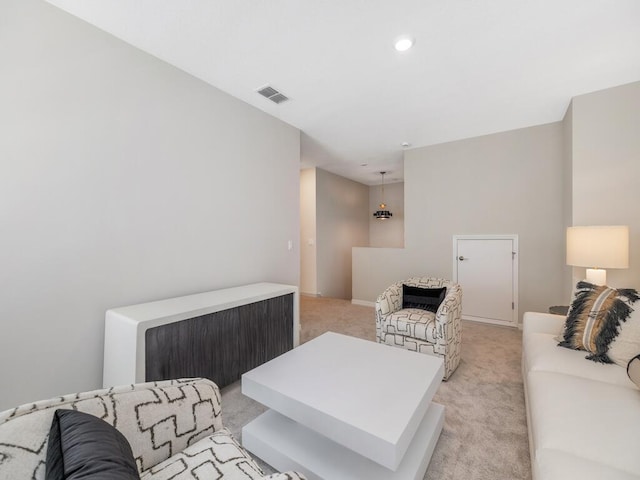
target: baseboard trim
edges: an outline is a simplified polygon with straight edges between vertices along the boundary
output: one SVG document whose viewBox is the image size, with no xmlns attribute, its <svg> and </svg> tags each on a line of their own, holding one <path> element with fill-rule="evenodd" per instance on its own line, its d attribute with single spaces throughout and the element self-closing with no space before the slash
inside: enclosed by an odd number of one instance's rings
<svg viewBox="0 0 640 480">
<path fill-rule="evenodd" d="M 511 322 L 486 318 L 471 316 L 462 315 L 462 320 L 471 321 L 471 322 L 488 324 L 498 326 L 513 328 L 517 328 L 518 324 Z"/>
<path fill-rule="evenodd" d="M 375 307 L 375 302 L 366 301 L 362 300 L 352 299 L 351 302 L 353 305 L 357 305 L 371 307 Z"/>
</svg>

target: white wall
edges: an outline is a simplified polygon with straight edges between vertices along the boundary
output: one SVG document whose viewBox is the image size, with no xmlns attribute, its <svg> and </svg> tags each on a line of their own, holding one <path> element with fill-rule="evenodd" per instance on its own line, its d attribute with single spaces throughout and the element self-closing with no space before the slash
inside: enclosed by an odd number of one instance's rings
<svg viewBox="0 0 640 480">
<path fill-rule="evenodd" d="M 353 285 L 354 300 L 373 301 L 384 286 L 412 275 L 430 275 L 452 278 L 452 237 L 456 234 L 518 234 L 520 254 L 519 266 L 520 310 L 546 310 L 548 306 L 563 301 L 562 282 L 564 268 L 564 239 L 562 202 L 563 128 L 561 123 L 554 123 L 405 151 L 405 250 L 385 250 L 378 254 L 375 249 L 357 254 L 363 263 L 354 266 L 354 271 L 370 271 L 368 278 L 355 274 L 363 283 Z"/>
<path fill-rule="evenodd" d="M 382 194 L 380 185 L 373 186 L 369 187 L 369 246 L 374 247 L 381 247 L 402 248 L 404 245 L 404 182 L 385 184 L 384 189 L 384 200 L 387 207 L 392 214 L 391 218 L 383 220 L 377 219 L 373 217 L 373 213 L 378 210 Z"/>
<path fill-rule="evenodd" d="M 299 281 L 299 131 L 118 40 L 49 5 L 36 0 L 6 0 L 0 4 L 0 180 L 0 285 L 0 319 L 4 322 L 0 339 L 0 410 L 25 402 L 101 386 L 104 313 L 108 308 L 266 280 L 297 285 Z M 292 252 L 287 250 L 287 240 L 295 240 Z"/>
<path fill-rule="evenodd" d="M 301 265 L 300 280 L 300 293 L 310 295 L 317 295 L 317 288 L 316 221 L 316 168 L 301 169 L 300 176 L 300 202 L 301 206 L 300 215 L 300 223 L 301 227 L 300 240 Z"/>
<path fill-rule="evenodd" d="M 352 299 L 352 247 L 369 245 L 369 190 L 368 186 L 316 168 L 317 262 L 317 294 L 327 297 Z"/>
<path fill-rule="evenodd" d="M 564 148 L 563 157 L 563 197 L 562 201 L 563 209 L 563 225 L 564 231 L 568 227 L 573 225 L 572 201 L 573 191 L 573 107 L 571 101 L 564 116 L 563 123 Z M 563 282 L 564 286 L 564 298 L 566 299 L 561 305 L 568 305 L 572 302 L 573 287 L 577 282 L 578 279 L 573 278 L 573 270 L 570 266 L 565 269 Z M 566 260 L 566 246 L 565 248 L 565 262 Z"/>
<path fill-rule="evenodd" d="M 630 225 L 630 268 L 622 270 L 607 269 L 608 285 L 640 289 L 640 82 L 629 84 L 573 98 L 573 183 L 572 212 L 574 225 Z M 585 269 L 575 269 L 581 272 L 575 276 L 582 277 Z"/>
<path fill-rule="evenodd" d="M 377 248 L 359 247 L 352 250 L 352 265 L 353 279 L 352 302 L 357 304 L 372 305 L 377 297 L 381 293 L 391 284 L 413 276 L 423 276 L 427 270 L 428 256 L 426 252 L 417 249 L 389 248 Z"/>
</svg>

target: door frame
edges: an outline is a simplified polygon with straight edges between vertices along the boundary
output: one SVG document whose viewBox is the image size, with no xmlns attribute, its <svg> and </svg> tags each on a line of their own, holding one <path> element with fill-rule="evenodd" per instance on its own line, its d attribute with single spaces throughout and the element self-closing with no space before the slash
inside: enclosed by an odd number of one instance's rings
<svg viewBox="0 0 640 480">
<path fill-rule="evenodd" d="M 507 326 L 518 327 L 519 323 L 518 286 L 518 271 L 519 257 L 518 234 L 476 234 L 474 235 L 453 235 L 453 281 L 457 283 L 458 279 L 457 265 L 458 266 L 457 240 L 512 240 L 513 249 L 512 254 L 512 296 L 514 306 L 512 312 L 512 318 L 511 322 L 506 322 L 501 320 L 487 319 L 480 319 L 480 317 L 470 317 L 463 314 L 462 318 L 468 320 Z"/>
</svg>

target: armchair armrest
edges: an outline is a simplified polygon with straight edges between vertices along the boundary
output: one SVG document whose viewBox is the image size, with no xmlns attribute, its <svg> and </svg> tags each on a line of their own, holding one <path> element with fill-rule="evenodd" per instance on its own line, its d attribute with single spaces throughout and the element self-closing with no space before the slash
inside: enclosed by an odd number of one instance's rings
<svg viewBox="0 0 640 480">
<path fill-rule="evenodd" d="M 387 288 L 383 293 L 378 296 L 375 305 L 376 321 L 380 322 L 383 317 L 401 309 L 402 307 L 402 282 L 396 283 Z"/>
<path fill-rule="evenodd" d="M 288 471 L 290 472 L 279 473 L 273 474 L 268 476 L 262 477 L 262 480 L 306 480 L 306 477 L 299 473 Z"/>
<path fill-rule="evenodd" d="M 218 386 L 210 380 L 201 378 L 191 378 L 148 383 L 134 385 L 132 390 L 108 395 L 115 405 L 114 424 L 125 436 L 130 444 L 140 471 L 144 471 L 165 460 L 173 453 L 179 452 L 203 438 L 223 428 L 221 412 L 221 398 Z M 170 447 L 158 448 L 159 445 Z"/>
<path fill-rule="evenodd" d="M 455 333 L 461 331 L 461 308 L 462 290 L 459 284 L 447 285 L 447 293 L 442 303 L 437 310 L 435 317 L 437 334 L 440 339 L 439 343 L 444 344 L 454 340 L 456 337 Z"/>
</svg>

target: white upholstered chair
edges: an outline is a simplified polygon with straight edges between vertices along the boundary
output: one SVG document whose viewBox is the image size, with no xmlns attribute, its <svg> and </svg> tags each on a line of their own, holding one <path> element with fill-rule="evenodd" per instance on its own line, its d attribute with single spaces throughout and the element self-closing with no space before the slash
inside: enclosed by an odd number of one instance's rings
<svg viewBox="0 0 640 480">
<path fill-rule="evenodd" d="M 0 480 L 15 480 L 22 479 L 45 480 L 48 441 L 54 412 L 59 409 L 81 411 L 100 418 L 118 430 L 129 443 L 141 480 L 199 479 L 246 480 L 305 480 L 303 475 L 293 472 L 278 473 L 266 476 L 252 458 L 224 427 L 222 421 L 221 398 L 218 386 L 208 379 L 194 378 L 126 385 L 99 390 L 72 394 L 26 404 L 0 413 Z M 108 435 L 107 442 L 114 437 Z"/>
<path fill-rule="evenodd" d="M 459 365 L 462 335 L 461 318 L 461 307 L 462 291 L 460 285 L 452 281 L 429 277 L 414 277 L 392 284 L 377 298 L 375 306 L 376 318 L 376 342 L 428 354 L 434 354 L 443 357 L 445 370 L 444 379 L 448 379 Z M 403 285 L 427 289 L 446 288 L 445 296 L 435 312 L 417 308 L 403 308 Z"/>
</svg>

